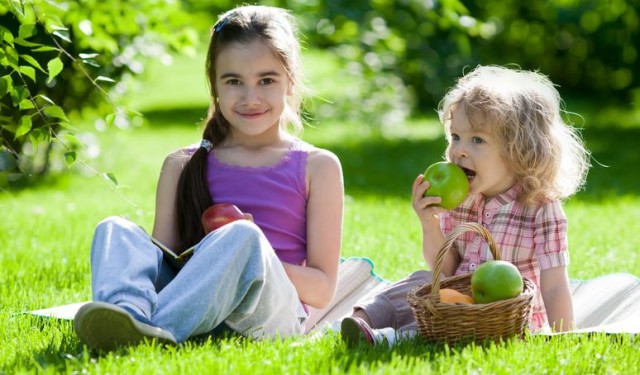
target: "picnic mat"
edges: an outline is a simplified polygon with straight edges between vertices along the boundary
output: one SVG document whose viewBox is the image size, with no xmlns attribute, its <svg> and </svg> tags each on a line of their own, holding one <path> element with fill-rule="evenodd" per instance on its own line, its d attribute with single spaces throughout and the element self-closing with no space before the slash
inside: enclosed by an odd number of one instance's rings
<svg viewBox="0 0 640 375">
<path fill-rule="evenodd" d="M 574 314 L 577 328 L 574 332 L 633 333 L 640 333 L 640 278 L 626 273 L 614 273 L 587 280 L 572 280 L 570 285 L 574 303 Z M 339 267 L 337 289 L 334 301 L 324 309 L 310 309 L 310 316 L 306 324 L 306 333 L 311 333 L 321 328 L 335 323 L 351 313 L 352 306 L 358 301 L 372 295 L 391 282 L 375 274 L 372 260 L 361 257 L 353 257 L 342 260 Z M 40 316 L 63 319 L 73 319 L 77 310 L 86 302 L 81 302 L 31 311 L 29 313 Z"/>
<path fill-rule="evenodd" d="M 587 280 L 572 280 L 570 285 L 574 304 L 574 316 L 577 327 L 576 332 L 638 333 L 640 333 L 640 278 L 627 273 L 614 273 Z"/>
</svg>

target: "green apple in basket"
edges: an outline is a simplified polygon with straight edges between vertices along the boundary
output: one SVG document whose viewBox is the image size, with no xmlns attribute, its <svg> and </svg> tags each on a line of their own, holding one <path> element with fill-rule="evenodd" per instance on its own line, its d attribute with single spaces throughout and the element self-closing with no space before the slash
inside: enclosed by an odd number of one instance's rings
<svg viewBox="0 0 640 375">
<path fill-rule="evenodd" d="M 522 293 L 523 289 L 523 280 L 521 275 L 516 266 L 509 262 L 501 260 L 492 260 L 481 264 L 472 274 L 470 283 L 473 297 L 476 303 L 483 304 L 516 297 Z"/>
<path fill-rule="evenodd" d="M 424 173 L 424 179 L 430 182 L 430 186 L 424 196 L 437 196 L 441 197 L 441 201 L 438 205 L 448 210 L 454 209 L 464 201 L 468 194 L 469 190 L 469 186 L 468 177 L 461 167 L 451 162 L 446 161 L 442 161 L 433 164 L 428 167 Z"/>
</svg>

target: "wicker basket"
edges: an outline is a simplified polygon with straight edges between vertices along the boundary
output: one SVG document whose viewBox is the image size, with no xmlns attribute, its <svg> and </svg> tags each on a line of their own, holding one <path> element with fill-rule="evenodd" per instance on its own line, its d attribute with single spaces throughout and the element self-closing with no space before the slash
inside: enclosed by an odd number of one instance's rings
<svg viewBox="0 0 640 375">
<path fill-rule="evenodd" d="M 495 241 L 489 232 L 482 226 L 476 223 L 463 223 L 457 227 L 446 237 L 442 247 L 437 255 L 436 264 L 432 282 L 417 288 L 409 292 L 407 298 L 417 322 L 419 334 L 428 341 L 452 343 L 457 342 L 481 342 L 487 340 L 499 341 L 514 336 L 523 337 L 531 318 L 532 302 L 536 287 L 532 281 L 523 277 L 523 292 L 518 296 L 511 299 L 482 304 L 444 303 L 440 301 L 439 289 L 444 288 L 451 288 L 467 295 L 471 295 L 470 281 L 472 273 L 450 277 L 440 281 L 440 277 L 446 253 L 458 236 L 467 231 L 474 231 L 483 236 L 487 242 L 495 260 L 500 260 L 500 254 L 497 250 Z"/>
</svg>

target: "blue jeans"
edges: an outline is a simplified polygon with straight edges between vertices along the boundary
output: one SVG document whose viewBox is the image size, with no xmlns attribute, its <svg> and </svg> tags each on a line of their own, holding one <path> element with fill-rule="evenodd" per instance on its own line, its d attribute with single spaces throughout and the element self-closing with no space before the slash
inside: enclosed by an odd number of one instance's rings
<svg viewBox="0 0 640 375">
<path fill-rule="evenodd" d="M 164 261 L 162 251 L 151 242 L 147 233 L 139 226 L 121 217 L 109 217 L 97 225 L 91 251 L 92 289 L 94 300 L 110 303 L 126 308 L 147 319 L 153 325 L 171 332 L 179 343 L 192 336 L 210 332 L 224 322 L 229 328 L 246 336 L 255 338 L 285 336 L 303 333 L 306 314 L 295 289 L 270 244 L 260 229 L 254 224 L 245 220 L 234 222 L 208 234 L 196 247 L 194 255 L 178 273 Z"/>
</svg>

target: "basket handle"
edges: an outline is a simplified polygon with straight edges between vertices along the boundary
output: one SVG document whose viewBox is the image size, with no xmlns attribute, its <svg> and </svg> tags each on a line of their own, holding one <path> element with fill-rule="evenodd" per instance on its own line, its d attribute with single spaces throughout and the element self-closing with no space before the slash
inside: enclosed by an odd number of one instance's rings
<svg viewBox="0 0 640 375">
<path fill-rule="evenodd" d="M 488 230 L 483 226 L 474 222 L 465 222 L 456 227 L 446 236 L 443 244 L 439 250 L 436 259 L 436 264 L 433 276 L 431 294 L 435 296 L 439 295 L 440 285 L 440 277 L 444 263 L 444 259 L 447 252 L 450 249 L 457 237 L 467 231 L 473 231 L 481 235 L 486 240 L 489 245 L 489 248 L 493 256 L 494 260 L 500 260 L 500 253 L 497 249 L 497 246 L 494 239 Z"/>
</svg>

